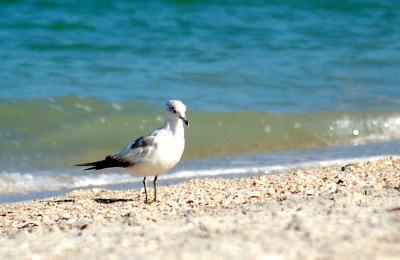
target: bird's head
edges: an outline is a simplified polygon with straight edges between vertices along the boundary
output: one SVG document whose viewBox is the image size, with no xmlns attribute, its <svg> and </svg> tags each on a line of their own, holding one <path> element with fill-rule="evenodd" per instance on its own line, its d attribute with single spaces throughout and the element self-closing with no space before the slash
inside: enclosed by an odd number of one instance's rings
<svg viewBox="0 0 400 260">
<path fill-rule="evenodd" d="M 189 126 L 189 121 L 187 120 L 186 113 L 186 107 L 184 103 L 182 101 L 178 100 L 169 100 L 166 104 L 166 114 L 167 118 L 172 119 L 178 120 L 182 120 L 186 126 Z"/>
</svg>

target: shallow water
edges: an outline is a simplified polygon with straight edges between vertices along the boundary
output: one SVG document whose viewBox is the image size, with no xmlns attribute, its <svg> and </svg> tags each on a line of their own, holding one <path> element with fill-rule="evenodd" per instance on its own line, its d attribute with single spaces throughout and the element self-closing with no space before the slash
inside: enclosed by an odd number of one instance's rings
<svg viewBox="0 0 400 260">
<path fill-rule="evenodd" d="M 0 164 L 3 170 L 47 170 L 70 166 L 83 161 L 103 158 L 105 155 L 119 151 L 126 143 L 160 125 L 163 121 L 163 111 L 138 103 L 129 103 L 113 104 L 95 99 L 86 99 L 69 97 L 46 100 L 3 102 L 0 106 L 0 119 L 2 123 L 0 127 Z M 189 111 L 188 115 L 192 125 L 187 130 L 187 146 L 184 159 L 262 152 L 284 151 L 352 144 L 356 145 L 375 142 L 400 140 L 400 112 L 369 111 L 349 112 L 280 113 L 245 111 L 215 112 Z"/>
</svg>

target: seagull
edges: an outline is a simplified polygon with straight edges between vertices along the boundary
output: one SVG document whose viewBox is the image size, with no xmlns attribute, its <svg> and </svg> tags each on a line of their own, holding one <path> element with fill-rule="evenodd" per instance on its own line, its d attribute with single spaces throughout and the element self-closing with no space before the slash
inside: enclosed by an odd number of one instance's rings
<svg viewBox="0 0 400 260">
<path fill-rule="evenodd" d="M 166 103 L 165 112 L 165 120 L 163 126 L 153 131 L 147 135 L 142 136 L 131 142 L 127 145 L 118 153 L 106 156 L 104 160 L 79 164 L 75 166 L 90 166 L 87 170 L 98 170 L 116 167 L 125 168 L 131 175 L 143 177 L 143 181 L 145 196 L 145 203 L 148 204 L 146 181 L 146 176 L 155 176 L 153 181 L 154 191 L 154 201 L 157 201 L 157 194 L 156 185 L 158 176 L 172 169 L 180 160 L 184 150 L 185 145 L 184 128 L 184 124 L 189 127 L 189 122 L 186 116 L 186 106 L 181 100 L 170 100 Z"/>
</svg>

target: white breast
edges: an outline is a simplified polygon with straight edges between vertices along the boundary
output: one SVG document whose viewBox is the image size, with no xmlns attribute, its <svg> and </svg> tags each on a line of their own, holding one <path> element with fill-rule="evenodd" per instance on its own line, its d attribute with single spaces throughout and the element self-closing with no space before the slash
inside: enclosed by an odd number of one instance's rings
<svg viewBox="0 0 400 260">
<path fill-rule="evenodd" d="M 129 168 L 130 173 L 136 176 L 151 176 L 160 175 L 168 171 L 174 167 L 180 160 L 184 151 L 185 141 L 183 136 L 181 137 L 174 136 L 169 134 L 164 136 L 159 136 L 160 139 L 156 147 L 152 153 L 143 161 Z"/>
</svg>

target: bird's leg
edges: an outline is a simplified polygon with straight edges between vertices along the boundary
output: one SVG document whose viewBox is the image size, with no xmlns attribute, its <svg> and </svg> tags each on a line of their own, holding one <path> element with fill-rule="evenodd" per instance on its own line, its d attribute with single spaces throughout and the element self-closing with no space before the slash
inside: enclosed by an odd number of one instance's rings
<svg viewBox="0 0 400 260">
<path fill-rule="evenodd" d="M 146 177 L 144 177 L 143 182 L 145 194 L 145 203 L 148 204 L 147 190 L 146 185 Z"/>
<path fill-rule="evenodd" d="M 157 194 L 156 185 L 158 176 L 156 175 L 154 178 L 153 182 L 154 188 L 154 201 L 157 201 Z"/>
</svg>

